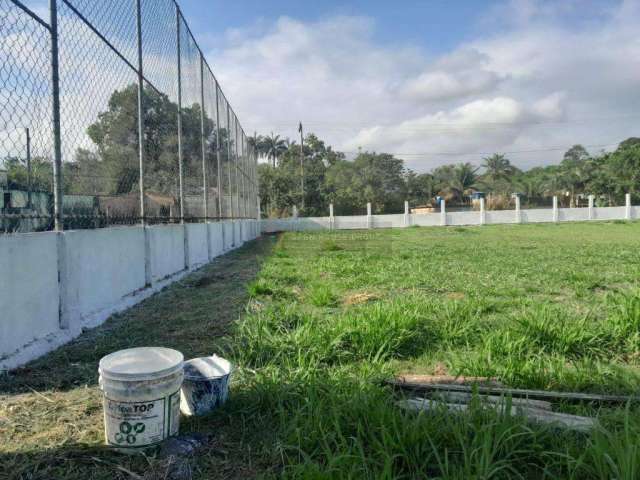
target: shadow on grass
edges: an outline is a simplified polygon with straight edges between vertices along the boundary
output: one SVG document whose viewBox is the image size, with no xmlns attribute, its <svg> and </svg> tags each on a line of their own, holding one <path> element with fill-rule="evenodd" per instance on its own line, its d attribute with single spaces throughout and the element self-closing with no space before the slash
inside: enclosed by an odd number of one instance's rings
<svg viewBox="0 0 640 480">
<path fill-rule="evenodd" d="M 249 243 L 241 248 L 217 259 L 210 264 L 180 280 L 125 312 L 114 315 L 99 327 L 87 331 L 70 343 L 20 368 L 0 376 L 0 395 L 26 393 L 37 391 L 65 391 L 85 385 L 97 385 L 99 358 L 116 350 L 141 346 L 163 346 L 178 349 L 187 358 L 209 355 L 218 350 L 220 338 L 227 333 L 230 324 L 242 314 L 248 299 L 246 285 L 256 277 L 263 259 L 273 249 L 274 237 L 267 237 Z"/>
</svg>

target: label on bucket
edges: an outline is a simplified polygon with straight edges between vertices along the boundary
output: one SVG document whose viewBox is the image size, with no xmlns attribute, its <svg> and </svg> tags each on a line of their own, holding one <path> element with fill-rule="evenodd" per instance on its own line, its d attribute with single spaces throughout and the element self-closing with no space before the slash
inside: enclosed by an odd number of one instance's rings
<svg viewBox="0 0 640 480">
<path fill-rule="evenodd" d="M 160 442 L 170 436 L 177 435 L 179 427 L 179 391 L 167 397 L 148 401 L 136 402 L 125 402 L 113 400 L 104 396 L 105 431 L 108 444 L 127 448 L 146 447 Z"/>
</svg>

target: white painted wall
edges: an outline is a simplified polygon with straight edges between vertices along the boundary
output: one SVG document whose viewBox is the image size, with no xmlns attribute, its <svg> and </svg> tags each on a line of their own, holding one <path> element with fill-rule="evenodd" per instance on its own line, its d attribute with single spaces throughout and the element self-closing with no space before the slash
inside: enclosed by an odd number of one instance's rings
<svg viewBox="0 0 640 480">
<path fill-rule="evenodd" d="M 405 214 L 395 214 L 363 216 L 334 216 L 334 229 L 400 228 L 407 226 L 441 226 L 441 213 L 425 214 L 408 214 L 405 221 Z M 262 233 L 272 233 L 282 231 L 304 231 L 326 229 L 331 228 L 330 217 L 314 217 L 308 218 L 264 219 L 260 220 Z M 481 225 L 481 211 L 466 211 L 464 212 L 446 212 L 446 225 Z M 520 210 L 521 223 L 527 223 L 554 222 L 553 209 L 538 209 Z M 518 218 L 516 210 L 493 211 L 485 211 L 485 218 L 486 224 L 507 224 L 518 223 Z M 593 209 L 593 220 L 606 220 L 625 219 L 626 213 L 626 207 L 598 207 Z M 589 208 L 559 208 L 558 213 L 558 221 L 589 221 Z M 631 206 L 631 219 L 640 218 L 640 207 Z"/>
<path fill-rule="evenodd" d="M 207 224 L 200 223 L 185 224 L 186 229 L 188 250 L 188 262 L 191 269 L 196 268 L 208 262 L 209 260 L 209 251 L 207 235 Z"/>
<path fill-rule="evenodd" d="M 208 223 L 210 243 L 210 258 L 214 258 L 224 253 L 223 230 L 223 226 L 221 222 L 216 222 L 214 223 Z"/>
<path fill-rule="evenodd" d="M 105 310 L 109 315 L 112 307 L 145 287 L 145 233 L 143 227 L 120 227 L 104 229 L 69 231 L 63 235 L 61 258 L 61 277 L 62 325 L 73 328 L 77 325 L 92 325 L 102 322 Z"/>
<path fill-rule="evenodd" d="M 148 230 L 150 253 L 150 264 L 153 282 L 158 282 L 186 269 L 184 253 L 185 243 L 185 229 L 183 225 L 161 225 L 149 227 Z"/>
<path fill-rule="evenodd" d="M 51 232 L 14 235 L 0 235 L 0 365 L 5 357 L 19 353 L 20 348 L 59 329 L 59 300 L 57 234 Z"/>
<path fill-rule="evenodd" d="M 232 222 L 233 230 L 233 245 L 234 247 L 238 247 L 242 245 L 241 225 L 241 221 L 236 220 Z"/>
<path fill-rule="evenodd" d="M 228 236 L 232 236 L 234 226 L 229 222 L 202 224 L 121 227 L 75 231 L 0 235 L 0 348 L 0 370 L 15 368 L 69 341 L 80 334 L 83 328 L 98 325 L 114 313 L 134 305 L 185 274 L 185 234 L 190 270 L 205 263 L 224 252 L 223 229 L 226 224 Z M 254 221 L 245 221 L 244 229 L 250 238 L 257 238 L 259 223 Z"/>
<path fill-rule="evenodd" d="M 233 238 L 233 234 L 234 234 L 232 221 L 222 221 L 223 228 L 224 242 L 224 250 L 227 251 L 232 249 L 234 245 Z"/>
</svg>

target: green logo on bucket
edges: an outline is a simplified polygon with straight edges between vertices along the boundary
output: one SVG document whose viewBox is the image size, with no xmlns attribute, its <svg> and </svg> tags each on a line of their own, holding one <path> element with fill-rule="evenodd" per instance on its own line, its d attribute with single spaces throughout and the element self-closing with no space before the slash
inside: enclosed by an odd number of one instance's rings
<svg viewBox="0 0 640 480">
<path fill-rule="evenodd" d="M 140 422 L 136 423 L 133 425 L 126 421 L 122 421 L 119 426 L 119 432 L 115 434 L 115 441 L 119 444 L 125 443 L 131 445 L 136 443 L 136 435 L 145 432 L 145 424 Z"/>
</svg>

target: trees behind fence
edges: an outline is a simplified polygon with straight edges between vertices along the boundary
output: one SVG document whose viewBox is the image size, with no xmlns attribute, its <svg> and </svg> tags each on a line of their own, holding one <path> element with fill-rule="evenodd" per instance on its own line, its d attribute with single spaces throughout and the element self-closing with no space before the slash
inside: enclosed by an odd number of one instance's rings
<svg viewBox="0 0 640 480">
<path fill-rule="evenodd" d="M 0 231 L 87 228 L 117 224 L 194 221 L 227 218 L 255 218 L 257 214 L 257 156 L 174 0 L 114 0 L 106 3 L 87 0 L 50 0 L 49 18 L 41 18 L 18 0 L 0 0 L 0 31 L 2 63 L 0 69 Z"/>
</svg>

